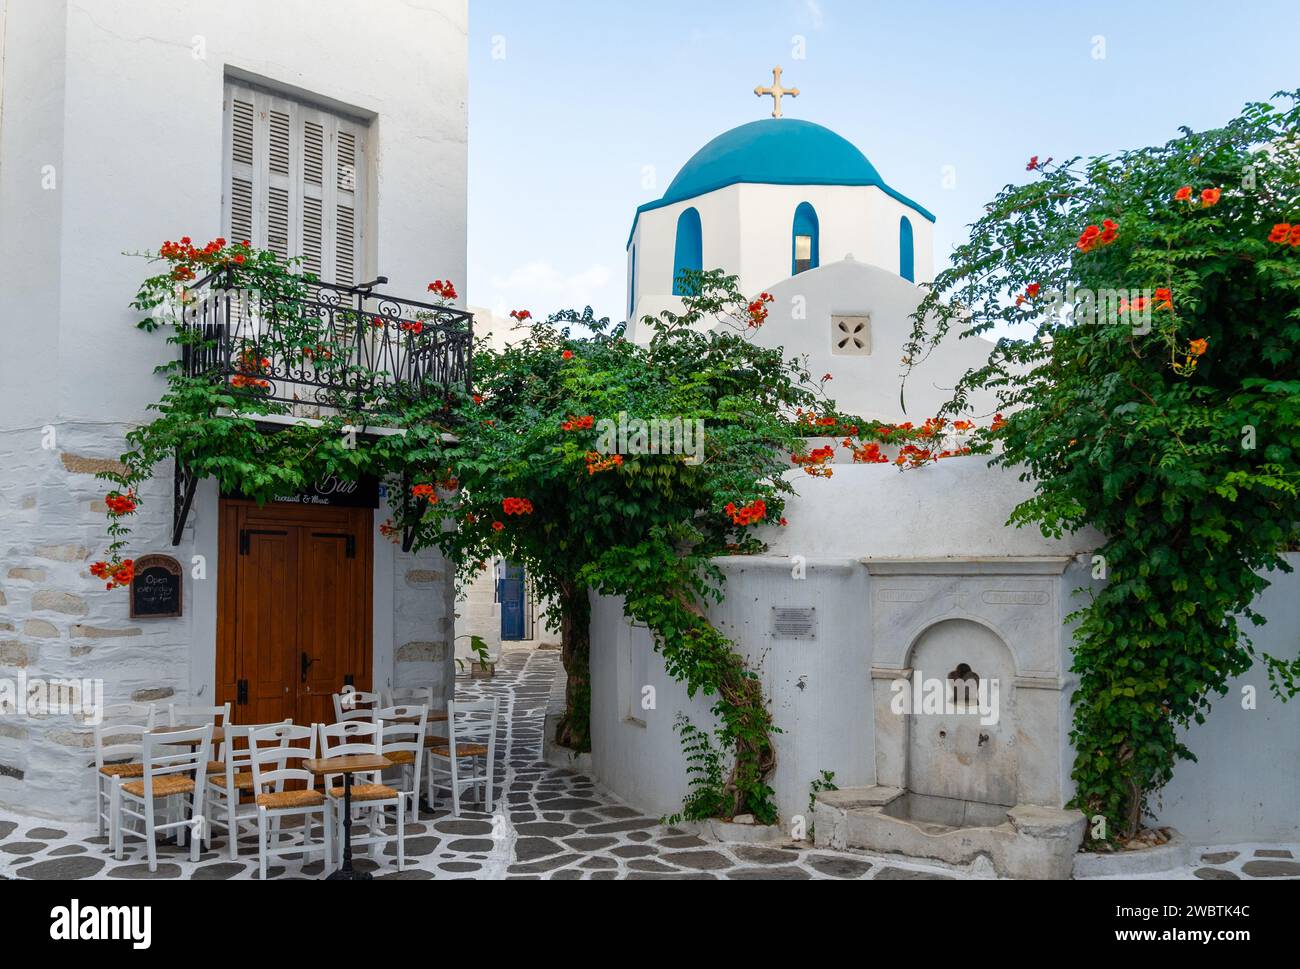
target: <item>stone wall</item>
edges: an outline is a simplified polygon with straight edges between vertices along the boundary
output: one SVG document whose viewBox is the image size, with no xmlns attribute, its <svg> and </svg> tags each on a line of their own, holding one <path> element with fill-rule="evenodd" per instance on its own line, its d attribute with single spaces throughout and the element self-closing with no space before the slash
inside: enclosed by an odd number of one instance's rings
<svg viewBox="0 0 1300 969">
<path fill-rule="evenodd" d="M 1096 535 L 1080 534 L 1058 541 L 1044 539 L 1036 530 L 1005 527 L 1010 510 L 1028 495 L 1028 485 L 978 459 L 966 458 L 902 475 L 893 467 L 837 465 L 829 481 L 796 475 L 797 496 L 785 508 L 790 527 L 768 529 L 769 556 L 719 560 L 727 578 L 725 602 L 708 607 L 710 618 L 733 640 L 760 676 L 776 723 L 777 768 L 771 781 L 784 822 L 807 812 L 810 784 L 824 770 L 834 771 L 840 788 L 875 785 L 882 741 L 871 711 L 872 665 L 907 648 L 916 635 L 875 625 L 876 592 L 894 580 L 870 574 L 875 562 L 905 559 L 979 559 L 1051 557 L 1071 559 L 1059 597 L 1087 584 Z M 1300 699 L 1285 704 L 1270 695 L 1266 673 L 1258 662 L 1215 706 L 1206 723 L 1188 731 L 1187 742 L 1200 761 L 1179 763 L 1174 780 L 1155 802 L 1156 817 L 1200 844 L 1253 841 L 1288 842 L 1300 837 Z M 668 814 L 678 811 L 687 788 L 686 764 L 672 722 L 683 712 L 699 727 L 712 724 L 709 698 L 691 697 L 665 672 L 661 656 L 650 651 L 647 631 L 627 626 L 617 599 L 594 598 L 591 649 L 593 773 L 603 784 L 645 812 Z M 1025 623 L 1013 608 L 1008 642 L 1023 634 L 1061 652 L 1059 667 L 1030 667 L 1060 675 L 1059 682 L 1016 681 L 1024 701 L 1044 705 L 1032 719 L 1039 725 L 1016 740 L 1037 761 L 1031 775 L 1061 781 L 1062 789 L 1028 794 L 1029 801 L 1056 802 L 1072 798 L 1070 724 L 1069 630 L 1052 633 Z M 1296 657 L 1300 610 L 1300 571 L 1268 576 L 1273 584 L 1257 606 L 1269 624 L 1250 630 L 1258 650 L 1290 661 Z M 815 609 L 816 637 L 805 641 L 775 639 L 771 632 L 774 606 Z M 644 685 L 655 687 L 656 709 L 628 712 Z M 1077 600 L 1053 610 L 1062 616 L 1082 604 Z M 1254 697 L 1254 706 L 1243 705 L 1243 688 Z M 793 579 L 795 561 L 801 562 L 803 579 Z M 989 600 L 971 596 L 973 607 Z"/>
<path fill-rule="evenodd" d="M 36 428 L 0 432 L 0 679 L 102 679 L 104 702 L 169 702 L 190 693 L 189 646 L 193 632 L 193 583 L 186 579 L 185 618 L 130 622 L 125 590 L 105 591 L 104 583 L 89 574 L 88 565 L 101 557 L 106 544 L 103 498 L 109 486 L 93 474 L 113 466 L 112 455 L 123 452 L 125 428 L 119 425 L 59 424 L 50 429 Z M 93 785 L 88 767 L 93 761 L 93 730 L 78 717 L 54 715 L 27 717 L 23 711 L 0 713 L 0 805 L 50 817 L 83 817 L 92 814 Z M 133 536 L 132 547 L 165 550 L 187 564 L 193 552 L 192 536 L 179 549 L 169 549 L 171 510 L 170 477 L 155 477 L 141 489 L 144 501 Z"/>
<path fill-rule="evenodd" d="M 133 520 L 129 556 L 157 550 L 175 556 L 185 568 L 183 618 L 130 621 L 127 591 L 110 591 L 87 571 L 90 563 L 102 558 L 107 543 L 102 498 L 110 486 L 93 473 L 110 468 L 125 446 L 123 425 L 61 424 L 53 426 L 53 448 L 41 447 L 50 437 L 46 428 L 0 432 L 0 681 L 68 679 L 102 681 L 102 703 L 157 702 L 164 717 L 166 704 L 206 705 L 214 695 L 217 575 L 216 492 L 213 482 L 202 482 L 179 548 L 170 547 L 172 500 L 170 464 L 163 464 L 141 490 L 142 510 Z M 389 510 L 375 513 L 373 679 L 375 687 L 432 686 L 446 699 L 454 685 L 452 584 L 446 562 L 436 550 L 409 555 L 377 533 Z M 0 712 L 0 806 L 35 815 L 67 819 L 91 817 L 93 812 L 93 729 L 82 717 L 67 715 L 26 716 L 26 711 Z M 195 556 L 203 557 L 203 578 L 191 574 Z"/>
</svg>

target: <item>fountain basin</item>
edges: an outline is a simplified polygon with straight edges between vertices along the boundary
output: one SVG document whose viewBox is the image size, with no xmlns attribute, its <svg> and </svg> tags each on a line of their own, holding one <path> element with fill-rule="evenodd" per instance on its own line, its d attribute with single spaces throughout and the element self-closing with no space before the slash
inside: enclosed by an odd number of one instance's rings
<svg viewBox="0 0 1300 969">
<path fill-rule="evenodd" d="M 816 844 L 833 849 L 856 849 L 935 861 L 956 866 L 972 866 L 982 857 L 988 859 L 997 875 L 1004 878 L 1065 880 L 1072 877 L 1076 854 L 1083 840 L 1086 820 L 1081 812 L 1027 804 L 1003 806 L 918 795 L 899 788 L 874 786 L 818 793 L 815 801 L 814 814 Z"/>
</svg>

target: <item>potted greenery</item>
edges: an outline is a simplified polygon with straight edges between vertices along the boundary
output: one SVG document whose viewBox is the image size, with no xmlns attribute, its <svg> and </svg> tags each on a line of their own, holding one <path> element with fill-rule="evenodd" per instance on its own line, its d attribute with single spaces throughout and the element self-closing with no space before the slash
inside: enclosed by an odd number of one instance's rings
<svg viewBox="0 0 1300 969">
<path fill-rule="evenodd" d="M 491 659 L 487 643 L 481 636 L 473 635 L 469 636 L 458 637 L 457 641 L 466 638 L 470 639 L 471 651 L 477 659 L 456 658 L 457 666 L 463 671 L 468 670 L 472 679 L 489 679 L 495 677 L 495 661 Z"/>
</svg>

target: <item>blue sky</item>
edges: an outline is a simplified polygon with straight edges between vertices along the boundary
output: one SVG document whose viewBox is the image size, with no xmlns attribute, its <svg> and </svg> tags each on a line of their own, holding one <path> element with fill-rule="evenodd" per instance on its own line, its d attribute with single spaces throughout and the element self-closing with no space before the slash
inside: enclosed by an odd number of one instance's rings
<svg viewBox="0 0 1300 969">
<path fill-rule="evenodd" d="M 469 303 L 504 311 L 528 307 L 535 315 L 590 302 L 599 314 L 622 319 L 625 298 L 625 245 L 635 207 L 661 195 L 685 160 L 714 136 L 734 126 L 770 115 L 771 101 L 752 94 L 779 62 L 785 69 L 784 83 L 803 92 L 785 103 L 786 115 L 825 124 L 857 144 L 891 185 L 937 215 L 935 255 L 940 266 L 987 202 L 1004 183 L 1023 179 L 1029 155 L 1060 158 L 1163 142 L 1181 125 L 1206 128 L 1231 118 L 1245 102 L 1300 85 L 1300 4 L 1295 0 L 1241 0 L 1236 4 L 1169 0 L 1090 0 L 1086 2 L 787 0 L 470 0 L 470 92 Z M 793 51 L 798 36 L 806 40 L 803 60 Z"/>
</svg>

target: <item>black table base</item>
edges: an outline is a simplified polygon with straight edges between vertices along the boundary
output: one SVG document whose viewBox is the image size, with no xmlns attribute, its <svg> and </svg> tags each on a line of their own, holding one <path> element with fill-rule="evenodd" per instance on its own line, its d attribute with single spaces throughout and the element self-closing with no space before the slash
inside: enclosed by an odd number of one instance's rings
<svg viewBox="0 0 1300 969">
<path fill-rule="evenodd" d="M 344 853 L 340 869 L 329 875 L 325 880 L 373 880 L 373 876 L 367 872 L 356 871 L 353 866 L 351 835 L 352 824 L 351 805 L 352 774 L 344 773 L 344 820 L 345 842 Z"/>
</svg>

